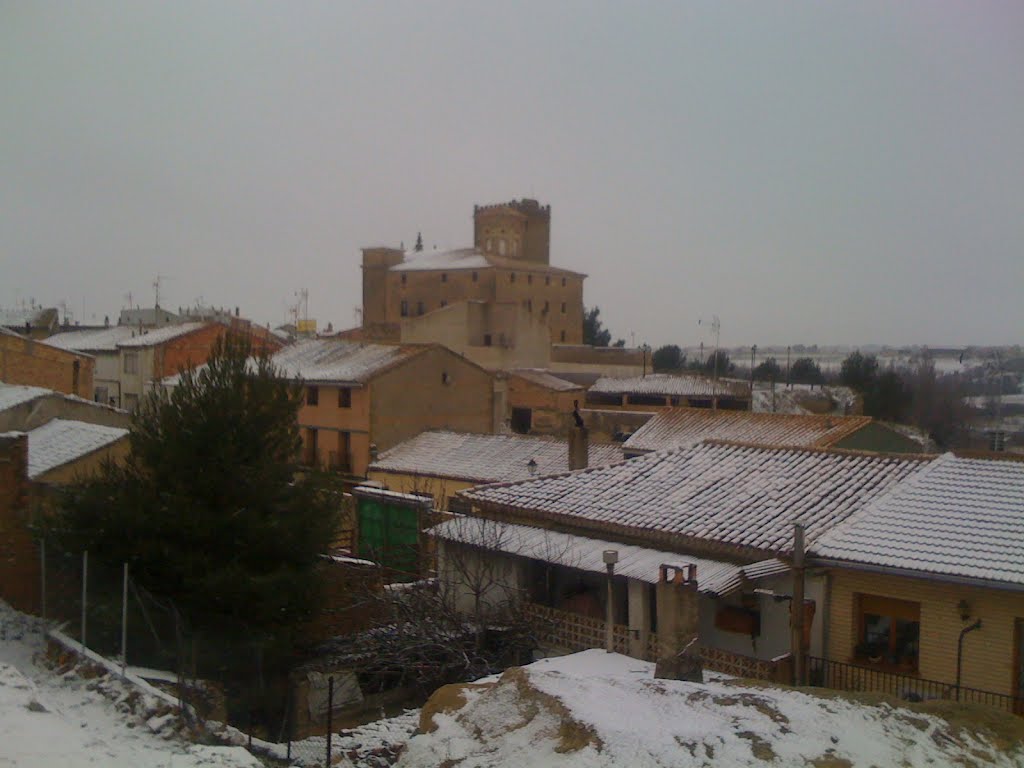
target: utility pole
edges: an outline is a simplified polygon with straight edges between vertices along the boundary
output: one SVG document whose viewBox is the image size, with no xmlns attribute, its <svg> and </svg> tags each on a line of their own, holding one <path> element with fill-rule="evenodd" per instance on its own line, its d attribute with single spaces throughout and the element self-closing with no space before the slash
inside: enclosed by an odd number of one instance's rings
<svg viewBox="0 0 1024 768">
<path fill-rule="evenodd" d="M 713 363 L 712 396 L 712 411 L 717 412 L 717 389 L 719 356 L 720 326 L 719 317 L 716 314 L 713 318 L 712 327 L 715 337 L 715 343 Z"/>
<path fill-rule="evenodd" d="M 755 343 L 751 348 L 750 380 L 750 411 L 753 412 L 754 408 L 754 400 L 753 396 L 754 386 L 754 372 L 755 358 L 757 347 Z"/>
<path fill-rule="evenodd" d="M 794 685 L 805 685 L 804 609 L 804 525 L 798 521 L 793 527 L 793 543 L 792 576 L 793 580 L 790 610 L 791 628 L 791 652 L 793 659 Z"/>
</svg>

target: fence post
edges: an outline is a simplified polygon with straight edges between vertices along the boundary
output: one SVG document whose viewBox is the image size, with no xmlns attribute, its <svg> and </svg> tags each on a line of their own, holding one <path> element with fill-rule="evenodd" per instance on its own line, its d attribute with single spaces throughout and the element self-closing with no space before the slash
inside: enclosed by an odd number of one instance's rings
<svg viewBox="0 0 1024 768">
<path fill-rule="evenodd" d="M 88 550 L 83 551 L 82 570 L 82 600 L 81 617 L 80 638 L 83 654 L 87 646 L 86 641 L 87 619 L 87 593 L 88 571 Z"/>
<path fill-rule="evenodd" d="M 47 590 L 46 585 L 46 555 L 45 538 L 40 541 L 40 561 L 41 571 L 40 575 L 41 581 L 41 595 L 40 610 L 44 625 L 46 621 L 47 617 L 46 594 Z"/>
<path fill-rule="evenodd" d="M 121 644 L 122 666 L 122 677 L 126 677 L 127 657 L 127 618 L 128 588 L 129 570 L 128 563 L 125 562 L 123 568 L 122 614 L 122 631 Z"/>
<path fill-rule="evenodd" d="M 333 675 L 328 676 L 328 696 L 327 719 L 326 750 L 326 757 L 325 768 L 330 768 L 331 763 L 332 741 L 332 729 L 333 723 L 332 719 L 333 711 L 333 700 L 334 684 Z"/>
</svg>

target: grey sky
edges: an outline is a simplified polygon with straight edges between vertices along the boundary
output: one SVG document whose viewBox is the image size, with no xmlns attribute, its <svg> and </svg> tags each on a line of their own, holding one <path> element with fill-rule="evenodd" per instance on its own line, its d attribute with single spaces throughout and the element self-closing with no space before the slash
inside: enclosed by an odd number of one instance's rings
<svg viewBox="0 0 1024 768">
<path fill-rule="evenodd" d="M 412 242 L 420 229 L 429 248 L 471 245 L 471 206 L 531 195 L 553 206 L 552 261 L 589 274 L 584 293 L 616 335 L 656 344 L 700 342 L 699 317 L 720 316 L 723 343 L 1018 343 L 1024 328 L 1024 7 L 1020 2 L 676 3 L 539 2 L 535 3 L 20 3 L 0 0 L 0 305 L 34 298 L 49 306 L 63 299 L 85 323 L 118 313 L 127 293 L 150 305 L 155 274 L 165 275 L 162 305 L 236 305 L 259 322 L 281 323 L 296 290 L 308 287 L 311 317 L 349 327 L 360 299 L 359 246 Z"/>
</svg>

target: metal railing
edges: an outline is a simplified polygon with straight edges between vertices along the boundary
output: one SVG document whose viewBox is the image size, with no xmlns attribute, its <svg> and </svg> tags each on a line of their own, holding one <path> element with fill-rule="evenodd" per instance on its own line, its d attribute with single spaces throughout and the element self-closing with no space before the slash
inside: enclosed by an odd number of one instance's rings
<svg viewBox="0 0 1024 768">
<path fill-rule="evenodd" d="M 968 703 L 984 704 L 1020 715 L 1024 713 L 1024 698 L 923 678 L 916 675 L 808 656 L 808 677 L 810 685 L 848 691 L 878 692 L 893 695 L 907 701 L 921 701 L 933 699 L 953 700 Z"/>
</svg>

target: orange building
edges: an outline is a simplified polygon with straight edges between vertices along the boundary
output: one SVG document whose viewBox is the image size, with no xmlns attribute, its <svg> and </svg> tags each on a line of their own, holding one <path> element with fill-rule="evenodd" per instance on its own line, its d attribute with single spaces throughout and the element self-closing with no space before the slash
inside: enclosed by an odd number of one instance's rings
<svg viewBox="0 0 1024 768">
<path fill-rule="evenodd" d="M 41 387 L 68 394 L 92 398 L 94 361 L 89 355 L 59 349 L 44 342 L 21 336 L 0 327 L 0 382 Z"/>
<path fill-rule="evenodd" d="M 303 442 L 303 464 L 364 477 L 374 451 L 384 450 L 427 429 L 447 429 L 464 432 L 490 433 L 503 416 L 495 411 L 493 375 L 440 345 L 386 345 L 327 339 L 301 341 L 279 351 L 272 360 L 284 376 L 301 381 L 305 389 L 299 420 Z"/>
</svg>

